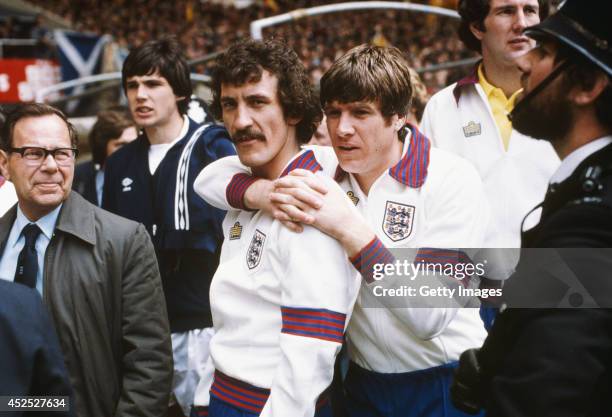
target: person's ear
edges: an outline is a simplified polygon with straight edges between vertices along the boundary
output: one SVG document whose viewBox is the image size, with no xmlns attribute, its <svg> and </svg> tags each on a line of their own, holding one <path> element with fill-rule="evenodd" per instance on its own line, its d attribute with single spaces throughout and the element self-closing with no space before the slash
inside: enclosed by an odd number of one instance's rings
<svg viewBox="0 0 612 417">
<path fill-rule="evenodd" d="M 303 119 L 300 117 L 288 117 L 287 119 L 287 123 L 291 126 L 295 126 L 300 123 L 300 121 Z"/>
<path fill-rule="evenodd" d="M 471 32 L 474 36 L 477 39 L 481 41 L 483 39 L 485 30 L 484 27 L 484 23 L 482 24 L 476 23 L 478 22 L 474 22 L 469 24 L 469 28 Z"/>
<path fill-rule="evenodd" d="M 391 116 L 390 123 L 395 131 L 398 132 L 405 126 L 406 122 L 406 116 L 400 116 L 396 114 L 396 115 Z"/>
<path fill-rule="evenodd" d="M 0 175 L 2 175 L 5 179 L 10 180 L 10 176 L 8 168 L 8 155 L 4 150 L 0 150 Z"/>
<path fill-rule="evenodd" d="M 605 89 L 609 87 L 610 83 L 610 79 L 607 75 L 600 72 L 597 75 L 595 80 L 590 88 L 585 88 L 581 86 L 577 86 L 573 88 L 572 94 L 570 96 L 575 103 L 580 106 L 586 106 L 591 104 L 602 94 Z"/>
<path fill-rule="evenodd" d="M 400 131 L 406 124 L 407 120 L 406 116 L 401 116 L 403 117 L 398 117 L 394 127 L 396 131 Z"/>
</svg>

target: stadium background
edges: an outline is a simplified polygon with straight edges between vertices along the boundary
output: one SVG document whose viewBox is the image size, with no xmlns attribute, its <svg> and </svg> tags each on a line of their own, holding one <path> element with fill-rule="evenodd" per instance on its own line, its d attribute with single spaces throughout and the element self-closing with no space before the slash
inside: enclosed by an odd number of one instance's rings
<svg viewBox="0 0 612 417">
<path fill-rule="evenodd" d="M 43 100 L 66 111 L 84 135 L 89 128 L 97 111 L 125 101 L 117 80 L 89 83 L 84 86 L 41 95 L 45 88 L 83 75 L 106 74 L 111 78 L 111 74 L 121 70 L 121 65 L 130 48 L 164 35 L 172 34 L 178 37 L 195 74 L 200 75 L 195 91 L 204 101 L 209 97 L 205 82 L 216 53 L 225 49 L 236 40 L 250 35 L 249 26 L 253 20 L 306 8 L 340 2 L 315 0 L 179 0 L 175 1 L 151 0 L 0 0 L 0 105 L 9 106 L 21 101 Z M 462 77 L 473 68 L 475 55 L 464 47 L 456 35 L 457 20 L 449 17 L 403 10 L 388 9 L 341 12 L 302 18 L 265 29 L 262 36 L 284 38 L 298 53 L 315 84 L 334 60 L 352 47 L 362 43 L 397 46 L 406 53 L 413 68 L 419 72 L 429 95 Z M 71 68 L 69 45 L 65 47 L 68 40 L 77 48 L 83 43 L 83 68 Z M 412 2 L 455 10 L 457 0 L 430 0 Z"/>
</svg>

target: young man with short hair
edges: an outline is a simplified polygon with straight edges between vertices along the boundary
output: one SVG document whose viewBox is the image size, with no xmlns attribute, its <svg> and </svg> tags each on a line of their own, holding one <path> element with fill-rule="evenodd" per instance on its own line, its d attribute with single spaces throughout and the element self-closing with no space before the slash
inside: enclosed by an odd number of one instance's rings
<svg viewBox="0 0 612 417">
<path fill-rule="evenodd" d="M 395 260 L 387 248 L 419 248 L 417 262 L 436 264 L 445 259 L 458 263 L 466 255 L 452 248 L 477 248 L 482 244 L 489 214 L 481 182 L 475 169 L 461 158 L 431 147 L 430 141 L 413 126 L 405 124 L 405 117 L 409 111 L 412 94 L 409 65 L 398 49 L 362 45 L 353 49 L 334 63 L 321 80 L 321 103 L 325 111 L 333 148 L 323 147 L 308 148 L 328 166 L 336 166 L 335 177 L 340 187 L 328 179 L 315 177 L 302 170 L 272 183 L 250 177 L 247 183 L 239 173 L 230 180 L 234 167 L 229 157 L 210 165 L 201 177 L 201 185 L 209 188 L 210 201 L 222 207 L 240 204 L 274 211 L 276 217 L 285 221 L 306 221 L 340 241 L 355 267 L 362 273 L 361 293 L 347 331 L 350 365 L 345 384 L 350 416 L 393 415 L 427 416 L 460 415 L 450 404 L 447 392 L 454 364 L 464 346 L 479 346 L 486 334 L 476 309 L 446 308 L 413 308 L 408 300 L 398 304 L 392 297 L 381 297 L 372 305 L 374 264 L 391 263 Z M 220 185 L 229 183 L 226 192 L 219 191 Z M 287 193 L 270 192 L 275 186 Z M 310 187 L 325 193 L 313 195 Z M 309 204 L 318 206 L 317 210 L 308 210 Z M 477 276 L 469 284 L 478 286 Z"/>
<path fill-rule="evenodd" d="M 112 212 L 143 223 L 151 235 L 155 247 L 165 293 L 173 344 L 175 368 L 173 392 L 184 414 L 188 414 L 193 402 L 194 392 L 200 378 L 211 378 L 204 371 L 208 350 L 208 342 L 213 332 L 208 295 L 210 282 L 218 263 L 217 252 L 222 238 L 221 223 L 225 213 L 208 205 L 193 190 L 193 183 L 197 175 L 206 165 L 220 157 L 235 154 L 234 148 L 225 129 L 215 125 L 199 125 L 185 115 L 192 90 L 188 67 L 177 41 L 173 37 L 148 42 L 130 52 L 123 66 L 122 79 L 132 117 L 142 131 L 137 139 L 114 153 L 106 162 L 103 207 Z"/>
<path fill-rule="evenodd" d="M 211 301 L 215 330 L 211 343 L 211 358 L 208 369 L 215 369 L 214 383 L 200 382 L 192 415 L 238 417 L 332 416 L 327 392 L 333 376 L 334 360 L 342 345 L 344 331 L 359 289 L 359 278 L 339 243 L 315 228 L 307 227 L 299 235 L 284 227 L 265 211 L 232 210 L 228 212 L 223 224 L 225 238 L 221 253 L 221 261 L 211 286 Z M 316 177 L 325 169 L 312 150 L 300 150 L 300 146 L 309 140 L 321 118 L 321 112 L 305 69 L 294 51 L 281 42 L 246 40 L 233 45 L 218 60 L 218 66 L 213 76 L 213 112 L 222 118 L 235 143 L 242 168 L 245 172 L 270 180 L 285 176 L 297 168 L 307 169 Z M 206 167 L 194 185 L 198 193 L 206 198 L 210 188 L 201 178 L 207 172 Z M 233 182 L 239 187 L 246 187 L 253 179 L 244 173 L 237 173 Z"/>
</svg>

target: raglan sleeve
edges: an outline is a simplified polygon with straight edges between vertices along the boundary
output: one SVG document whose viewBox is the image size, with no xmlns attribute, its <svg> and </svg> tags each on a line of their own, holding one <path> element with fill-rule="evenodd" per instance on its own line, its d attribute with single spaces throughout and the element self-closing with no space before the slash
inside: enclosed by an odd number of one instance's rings
<svg viewBox="0 0 612 417">
<path fill-rule="evenodd" d="M 347 259 L 341 246 L 335 240 L 310 226 L 306 226 L 302 234 L 296 234 L 278 225 L 279 240 L 283 245 L 275 256 L 275 261 L 282 269 L 281 307 L 282 327 L 280 338 L 281 359 L 275 373 L 269 398 L 261 414 L 262 417 L 313 416 L 319 400 L 323 401 L 321 394 L 328 388 L 332 381 L 335 358 L 342 345 L 346 326 L 359 289 L 359 278 Z"/>
<path fill-rule="evenodd" d="M 244 195 L 249 186 L 255 182 L 258 178 L 252 176 L 251 172 L 246 166 L 242 165 L 237 156 L 227 156 L 214 161 L 206 166 L 199 174 L 194 183 L 194 188 L 197 194 L 208 203 L 213 206 L 223 210 L 242 209 L 247 209 L 244 205 L 243 201 Z"/>
</svg>

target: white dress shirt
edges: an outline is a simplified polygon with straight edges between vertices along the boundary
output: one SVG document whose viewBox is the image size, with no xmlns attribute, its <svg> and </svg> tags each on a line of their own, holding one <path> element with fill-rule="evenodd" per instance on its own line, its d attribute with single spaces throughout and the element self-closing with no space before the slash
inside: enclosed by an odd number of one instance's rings
<svg viewBox="0 0 612 417">
<path fill-rule="evenodd" d="M 13 184 L 9 181 L 5 181 L 0 187 L 0 216 L 2 216 L 17 202 L 17 198 L 15 190 Z"/>
<path fill-rule="evenodd" d="M 567 157 L 563 159 L 561 164 L 551 178 L 550 183 L 559 183 L 565 181 L 587 157 L 603 148 L 612 142 L 612 136 L 606 136 L 590 142 L 582 146 L 570 153 Z"/>
</svg>

